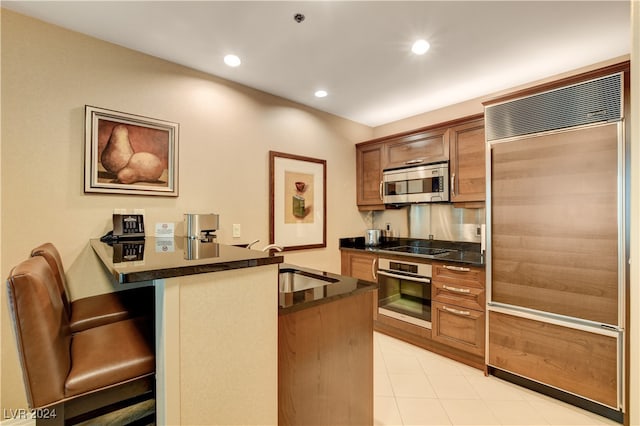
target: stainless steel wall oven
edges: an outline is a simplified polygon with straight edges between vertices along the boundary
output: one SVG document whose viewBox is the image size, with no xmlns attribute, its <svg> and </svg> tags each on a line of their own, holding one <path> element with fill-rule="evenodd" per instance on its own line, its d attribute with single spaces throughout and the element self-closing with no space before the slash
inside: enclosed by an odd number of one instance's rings
<svg viewBox="0 0 640 426">
<path fill-rule="evenodd" d="M 378 313 L 426 328 L 431 329 L 431 282 L 432 268 L 430 264 L 383 258 L 379 258 L 378 264 L 379 304 Z"/>
</svg>

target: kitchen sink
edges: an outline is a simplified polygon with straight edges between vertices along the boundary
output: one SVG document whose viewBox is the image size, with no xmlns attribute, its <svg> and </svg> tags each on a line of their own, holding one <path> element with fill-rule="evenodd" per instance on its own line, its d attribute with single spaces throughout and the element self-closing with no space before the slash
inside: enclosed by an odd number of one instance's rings
<svg viewBox="0 0 640 426">
<path fill-rule="evenodd" d="M 325 285 L 338 282 L 339 280 L 337 279 L 293 268 L 282 268 L 279 273 L 279 291 L 282 293 L 288 293 L 325 286 Z"/>
</svg>

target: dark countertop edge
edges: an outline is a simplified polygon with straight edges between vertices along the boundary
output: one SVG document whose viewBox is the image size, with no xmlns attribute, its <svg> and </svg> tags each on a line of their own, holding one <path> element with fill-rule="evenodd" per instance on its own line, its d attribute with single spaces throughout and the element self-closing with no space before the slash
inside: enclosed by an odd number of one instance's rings
<svg viewBox="0 0 640 426">
<path fill-rule="evenodd" d="M 91 239 L 90 244 L 92 248 L 109 274 L 114 277 L 117 283 L 121 285 L 144 282 L 160 279 L 165 279 L 197 274 L 217 272 L 282 263 L 284 260 L 284 256 L 267 256 L 256 258 L 232 260 L 213 263 L 170 268 L 152 269 L 145 271 L 120 273 L 113 266 L 112 259 L 107 257 L 103 250 L 98 249 L 98 244 L 105 244 L 96 239 Z"/>
<path fill-rule="evenodd" d="M 341 281 L 349 281 L 356 282 L 356 289 L 340 294 L 333 295 L 325 298 L 298 303 L 291 306 L 285 307 L 278 306 L 278 316 L 285 315 L 324 304 L 329 303 L 345 298 L 373 291 L 378 289 L 377 283 L 331 273 L 312 269 L 305 267 L 300 267 L 296 265 L 286 264 L 284 263 L 279 266 L 283 269 L 286 268 L 298 269 L 316 274 L 325 276 L 340 280 Z"/>
<path fill-rule="evenodd" d="M 417 258 L 429 260 L 436 262 L 450 262 L 461 263 L 481 267 L 485 267 L 484 256 L 480 251 L 481 244 L 472 242 L 464 242 L 437 240 L 427 240 L 423 239 L 399 237 L 390 239 L 383 238 L 378 246 L 366 246 L 364 243 L 364 237 L 355 237 L 351 238 L 343 238 L 339 239 L 339 249 L 344 250 L 351 250 L 369 253 L 379 255 L 391 255 L 410 258 Z M 478 261 L 450 258 L 444 256 L 433 258 L 407 253 L 385 251 L 385 249 L 392 247 L 400 246 L 401 245 L 412 245 L 450 249 L 472 253 L 480 259 Z"/>
<path fill-rule="evenodd" d="M 120 276 L 119 283 L 126 284 L 152 280 L 173 278 L 190 275 L 218 272 L 282 263 L 284 259 L 281 255 L 262 258 L 252 259 L 231 261 L 215 264 L 197 265 L 173 268 L 169 268 L 139 272 L 133 272 Z"/>
</svg>

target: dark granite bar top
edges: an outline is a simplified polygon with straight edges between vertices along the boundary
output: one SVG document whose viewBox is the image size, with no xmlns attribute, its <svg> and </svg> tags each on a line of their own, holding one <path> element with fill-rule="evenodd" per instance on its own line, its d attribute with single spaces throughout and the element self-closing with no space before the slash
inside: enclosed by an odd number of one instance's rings
<svg viewBox="0 0 640 426">
<path fill-rule="evenodd" d="M 91 246 L 108 270 L 120 284 L 147 281 L 189 275 L 222 271 L 280 263 L 285 259 L 281 256 L 271 256 L 267 253 L 233 246 L 178 237 L 167 239 L 163 239 L 152 237 L 147 237 L 143 240 L 137 241 L 122 241 L 110 244 L 104 243 L 97 239 L 90 240 Z"/>
<path fill-rule="evenodd" d="M 296 291 L 292 288 L 287 288 L 286 280 L 281 277 L 280 281 L 279 304 L 279 315 L 283 315 L 322 304 L 327 303 L 343 298 L 366 292 L 372 291 L 378 288 L 376 283 L 349 277 L 283 263 L 280 266 L 280 274 L 289 272 L 300 275 L 302 279 L 309 278 L 316 280 L 319 285 L 315 287 L 305 288 Z"/>
<path fill-rule="evenodd" d="M 389 239 L 382 237 L 379 245 L 375 246 L 366 246 L 364 237 L 354 237 L 352 238 L 340 238 L 339 243 L 340 249 L 349 249 L 360 250 L 374 253 L 379 255 L 390 254 L 401 256 L 427 258 L 437 261 L 442 261 L 462 263 L 477 266 L 484 266 L 485 263 L 484 256 L 481 252 L 481 243 L 418 239 L 412 238 L 393 238 Z M 428 257 L 420 254 L 391 251 L 389 249 L 401 246 L 433 248 L 451 250 L 446 253 L 438 255 L 434 257 Z"/>
</svg>

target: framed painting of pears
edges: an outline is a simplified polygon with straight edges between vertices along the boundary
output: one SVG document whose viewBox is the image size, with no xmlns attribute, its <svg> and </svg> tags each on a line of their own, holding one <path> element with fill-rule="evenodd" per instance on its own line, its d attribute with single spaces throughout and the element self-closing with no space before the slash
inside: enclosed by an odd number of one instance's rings
<svg viewBox="0 0 640 426">
<path fill-rule="evenodd" d="M 270 243 L 278 245 L 284 250 L 293 250 L 326 247 L 326 160 L 317 159 L 278 152 L 270 151 Z"/>
<path fill-rule="evenodd" d="M 108 193 L 137 195 L 178 196 L 178 135 L 179 125 L 176 123 L 85 105 L 85 168 L 84 193 Z"/>
</svg>

